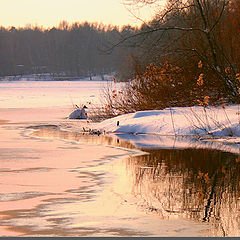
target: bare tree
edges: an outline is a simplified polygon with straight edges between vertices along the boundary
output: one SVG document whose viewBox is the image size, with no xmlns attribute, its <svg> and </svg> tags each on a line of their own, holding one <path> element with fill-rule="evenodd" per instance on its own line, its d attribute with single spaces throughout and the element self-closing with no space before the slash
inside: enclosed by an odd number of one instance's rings
<svg viewBox="0 0 240 240">
<path fill-rule="evenodd" d="M 231 13 L 231 9 L 229 8 L 230 0 L 168 0 L 164 10 L 160 10 L 153 20 L 142 26 L 142 30 L 133 36 L 131 36 L 127 39 L 122 40 L 122 42 L 133 38 L 140 39 L 143 43 L 144 54 L 148 53 L 149 58 L 146 62 L 153 62 L 157 64 L 167 60 L 182 67 L 185 65 L 194 64 L 195 68 L 200 61 L 203 67 L 200 71 L 204 71 L 208 76 L 214 76 L 217 82 L 212 82 L 213 85 L 220 81 L 221 89 L 225 96 L 229 96 L 234 101 L 239 100 L 238 85 L 238 81 L 236 78 L 236 74 L 239 69 L 239 63 L 232 61 L 227 48 L 222 40 L 224 25 L 229 24 L 227 17 Z M 126 4 L 152 4 L 161 1 L 157 0 L 125 0 Z M 208 77 L 212 79 L 213 77 Z"/>
</svg>

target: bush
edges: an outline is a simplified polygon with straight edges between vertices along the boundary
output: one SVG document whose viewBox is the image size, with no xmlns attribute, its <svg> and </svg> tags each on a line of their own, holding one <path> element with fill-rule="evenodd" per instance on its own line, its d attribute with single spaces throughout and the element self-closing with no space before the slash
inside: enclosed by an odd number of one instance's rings
<svg viewBox="0 0 240 240">
<path fill-rule="evenodd" d="M 143 110 L 158 109 L 163 109 L 169 107 L 178 107 L 198 105 L 202 105 L 206 104 L 206 98 L 207 100 L 207 105 L 215 105 L 229 101 L 222 91 L 223 85 L 222 81 L 212 76 L 210 71 L 206 68 L 205 69 L 201 62 L 196 63 L 191 66 L 185 67 L 184 69 L 177 66 L 173 66 L 167 62 L 159 66 L 152 64 L 148 65 L 146 68 L 136 67 L 136 74 L 135 79 L 128 82 L 119 90 L 114 89 L 112 85 L 105 90 L 103 98 L 105 100 L 104 107 L 105 105 L 104 112 L 110 117 L 121 114 Z"/>
</svg>

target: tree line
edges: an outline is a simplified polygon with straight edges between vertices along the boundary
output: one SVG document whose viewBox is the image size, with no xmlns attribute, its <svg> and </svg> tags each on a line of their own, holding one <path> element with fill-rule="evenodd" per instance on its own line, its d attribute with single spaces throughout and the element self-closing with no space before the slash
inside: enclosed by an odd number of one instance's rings
<svg viewBox="0 0 240 240">
<path fill-rule="evenodd" d="M 114 26 L 106 26 L 102 24 L 83 22 L 85 23 L 74 23 L 70 25 L 64 20 L 58 26 L 50 29 L 44 29 L 40 27 L 27 26 L 23 28 L 18 28 L 12 27 L 8 28 L 0 27 L 0 76 L 14 75 L 49 73 L 57 76 L 76 77 L 91 77 L 95 75 L 103 75 L 118 71 L 127 57 L 130 55 L 130 47 L 119 47 L 115 49 L 110 54 L 105 51 L 114 42 L 116 42 L 131 32 L 135 31 L 134 27 L 126 26 L 121 28 Z"/>
</svg>

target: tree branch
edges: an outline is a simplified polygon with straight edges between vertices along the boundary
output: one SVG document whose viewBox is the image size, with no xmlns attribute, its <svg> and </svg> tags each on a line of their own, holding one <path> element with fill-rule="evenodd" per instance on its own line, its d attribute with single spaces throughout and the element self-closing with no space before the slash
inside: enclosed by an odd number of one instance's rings
<svg viewBox="0 0 240 240">
<path fill-rule="evenodd" d="M 213 30 L 217 25 L 222 17 L 224 10 L 226 6 L 226 4 L 225 0 L 224 0 L 222 8 L 217 20 L 216 21 L 211 28 L 209 32 L 212 32 Z"/>
<path fill-rule="evenodd" d="M 190 31 L 199 31 L 204 33 L 204 30 L 197 28 L 187 28 L 181 27 L 172 26 L 168 27 L 163 27 L 147 30 L 149 31 L 140 32 L 130 36 L 124 38 L 117 43 L 115 44 L 110 48 L 106 50 L 106 52 L 110 52 L 116 47 L 117 47 L 128 40 L 140 36 L 147 34 L 148 34 L 160 31 L 166 31 L 173 30 L 189 32 Z"/>
</svg>

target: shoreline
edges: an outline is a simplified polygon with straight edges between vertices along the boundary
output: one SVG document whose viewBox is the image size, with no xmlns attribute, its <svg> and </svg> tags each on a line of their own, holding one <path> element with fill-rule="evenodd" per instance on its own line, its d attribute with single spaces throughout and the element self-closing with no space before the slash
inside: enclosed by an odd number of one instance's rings
<svg viewBox="0 0 240 240">
<path fill-rule="evenodd" d="M 66 131 L 79 132 L 79 134 L 96 136 L 96 138 L 115 138 L 119 141 L 125 141 L 128 149 L 130 146 L 140 150 L 144 152 L 144 148 L 163 149 L 189 149 L 187 148 L 196 149 L 209 149 L 223 151 L 236 154 L 239 154 L 240 141 L 239 137 L 219 137 L 186 135 L 165 135 L 157 133 L 139 133 L 117 132 L 113 132 L 101 133 L 100 135 L 92 133 L 88 131 L 83 131 L 83 128 L 87 128 L 92 129 L 93 126 L 94 131 L 101 131 L 101 129 L 96 128 L 98 125 L 98 123 L 85 123 L 82 121 L 75 120 L 74 122 L 65 122 L 59 125 L 62 131 Z M 119 144 L 115 141 L 116 146 Z M 75 123 L 79 123 L 78 127 Z"/>
</svg>

